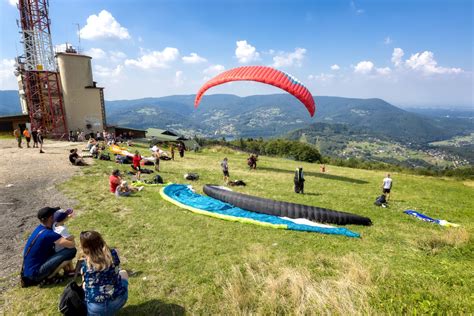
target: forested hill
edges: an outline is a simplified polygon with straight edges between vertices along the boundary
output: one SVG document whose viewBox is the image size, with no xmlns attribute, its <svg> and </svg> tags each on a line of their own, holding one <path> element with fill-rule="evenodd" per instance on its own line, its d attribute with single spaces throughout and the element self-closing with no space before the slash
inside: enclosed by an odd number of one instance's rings
<svg viewBox="0 0 474 316">
<path fill-rule="evenodd" d="M 394 140 L 421 143 L 444 139 L 472 130 L 472 122 L 466 119 L 431 117 L 402 110 L 380 99 L 362 99 L 335 97 L 315 97 L 317 108 L 315 117 L 311 118 L 302 104 L 289 94 L 259 95 L 244 97 L 220 94 L 205 96 L 198 109 L 194 109 L 194 95 L 184 95 L 132 100 L 107 101 L 108 122 L 139 128 L 157 127 L 171 129 L 190 135 L 197 134 L 202 136 L 227 137 L 270 137 L 279 136 L 294 130 L 304 128 L 310 124 L 318 122 L 346 124 L 351 129 L 363 130 L 370 134 L 389 137 Z"/>
</svg>

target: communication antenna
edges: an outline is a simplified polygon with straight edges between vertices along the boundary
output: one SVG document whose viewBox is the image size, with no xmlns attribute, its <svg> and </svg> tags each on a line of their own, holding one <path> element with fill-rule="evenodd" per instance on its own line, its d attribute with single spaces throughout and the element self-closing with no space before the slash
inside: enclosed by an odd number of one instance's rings
<svg viewBox="0 0 474 316">
<path fill-rule="evenodd" d="M 79 23 L 75 23 L 75 24 L 77 27 L 78 43 L 78 48 L 77 50 L 79 51 L 81 47 L 81 42 L 80 29 L 80 25 Z"/>
</svg>

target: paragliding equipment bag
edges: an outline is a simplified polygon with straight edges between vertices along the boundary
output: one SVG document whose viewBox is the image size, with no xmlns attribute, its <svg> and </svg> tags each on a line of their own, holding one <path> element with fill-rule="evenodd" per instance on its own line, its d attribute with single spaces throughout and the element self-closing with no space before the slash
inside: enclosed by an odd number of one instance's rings
<svg viewBox="0 0 474 316">
<path fill-rule="evenodd" d="M 197 180 L 199 179 L 199 175 L 194 173 L 189 173 L 184 175 L 184 179 L 194 181 L 192 180 Z"/>
<path fill-rule="evenodd" d="M 75 281 L 78 275 L 82 261 L 81 260 L 77 262 L 74 276 L 73 280 L 66 286 L 60 298 L 58 308 L 60 312 L 64 315 L 73 316 L 78 316 L 87 315 L 87 307 L 85 301 L 85 294 L 83 288 L 79 285 Z"/>
<path fill-rule="evenodd" d="M 101 154 L 99 158 L 101 160 L 110 161 L 111 159 L 109 154 Z"/>
<path fill-rule="evenodd" d="M 24 276 L 24 260 L 27 256 L 34 245 L 38 238 L 46 229 L 43 229 L 37 234 L 30 244 L 29 248 L 26 251 L 23 258 L 22 268 L 20 274 L 20 284 L 22 288 L 28 287 L 30 286 L 37 285 L 38 283 Z"/>
<path fill-rule="evenodd" d="M 378 197 L 374 203 L 374 204 L 378 206 L 382 206 L 382 205 L 387 203 L 385 195 L 382 195 Z"/>
</svg>

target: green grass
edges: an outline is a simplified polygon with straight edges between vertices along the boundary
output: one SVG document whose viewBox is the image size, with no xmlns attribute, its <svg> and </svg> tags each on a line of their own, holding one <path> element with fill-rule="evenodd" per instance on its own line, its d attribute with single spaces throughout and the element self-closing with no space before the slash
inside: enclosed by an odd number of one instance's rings
<svg viewBox="0 0 474 316">
<path fill-rule="evenodd" d="M 223 148 L 213 148 L 200 153 L 186 153 L 185 159 L 178 158 L 173 162 L 161 162 L 164 181 L 183 183 L 184 172 L 197 172 L 201 178 L 192 184 L 201 194 L 203 183 L 222 183 L 219 162 L 227 155 L 232 178 L 246 180 L 248 187 L 234 189 L 248 194 L 351 212 L 370 217 L 375 225 L 370 227 L 348 226 L 362 235 L 360 239 L 318 234 L 287 231 L 225 221 L 193 214 L 162 200 L 156 188 L 148 188 L 131 198 L 116 199 L 108 190 L 108 175 L 117 164 L 99 161 L 96 165 L 83 169 L 84 173 L 59 187 L 78 203 L 75 209 L 78 215 L 67 224 L 76 237 L 82 230 L 95 229 L 102 233 L 109 245 L 119 249 L 123 268 L 137 272 L 131 277 L 129 301 L 122 313 L 126 315 L 147 315 L 155 313 L 224 314 L 363 314 L 412 313 L 460 314 L 474 312 L 473 258 L 474 249 L 470 235 L 473 229 L 472 212 L 474 205 L 472 182 L 392 173 L 394 184 L 391 207 L 387 209 L 375 207 L 372 202 L 380 193 L 380 185 L 385 172 L 327 166 L 328 174 L 319 174 L 319 165 L 261 156 L 256 172 L 246 169 L 246 155 Z M 12 289 L 4 295 L 5 313 L 9 315 L 25 314 L 38 315 L 54 314 L 63 285 L 47 288 Z M 446 228 L 420 221 L 401 213 L 410 207 L 434 217 L 461 224 L 460 228 Z M 303 165 L 307 179 L 304 196 L 292 193 L 293 169 Z M 124 165 L 120 168 L 127 171 L 130 166 Z"/>
</svg>

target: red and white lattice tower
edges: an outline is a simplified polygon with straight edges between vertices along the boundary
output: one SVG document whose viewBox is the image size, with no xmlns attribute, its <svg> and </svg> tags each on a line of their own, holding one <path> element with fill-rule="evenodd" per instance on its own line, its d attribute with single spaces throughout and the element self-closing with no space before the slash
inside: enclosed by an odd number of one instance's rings
<svg viewBox="0 0 474 316">
<path fill-rule="evenodd" d="M 20 21 L 22 33 L 22 42 L 24 49 L 24 54 L 18 57 L 18 72 L 21 77 L 20 90 L 23 89 L 28 112 L 30 119 L 32 129 L 41 128 L 43 132 L 55 138 L 61 138 L 67 135 L 67 129 L 63 104 L 59 74 L 55 60 L 50 29 L 50 21 L 48 15 L 48 8 L 49 4 L 48 0 L 20 0 L 18 6 L 20 13 Z"/>
</svg>

